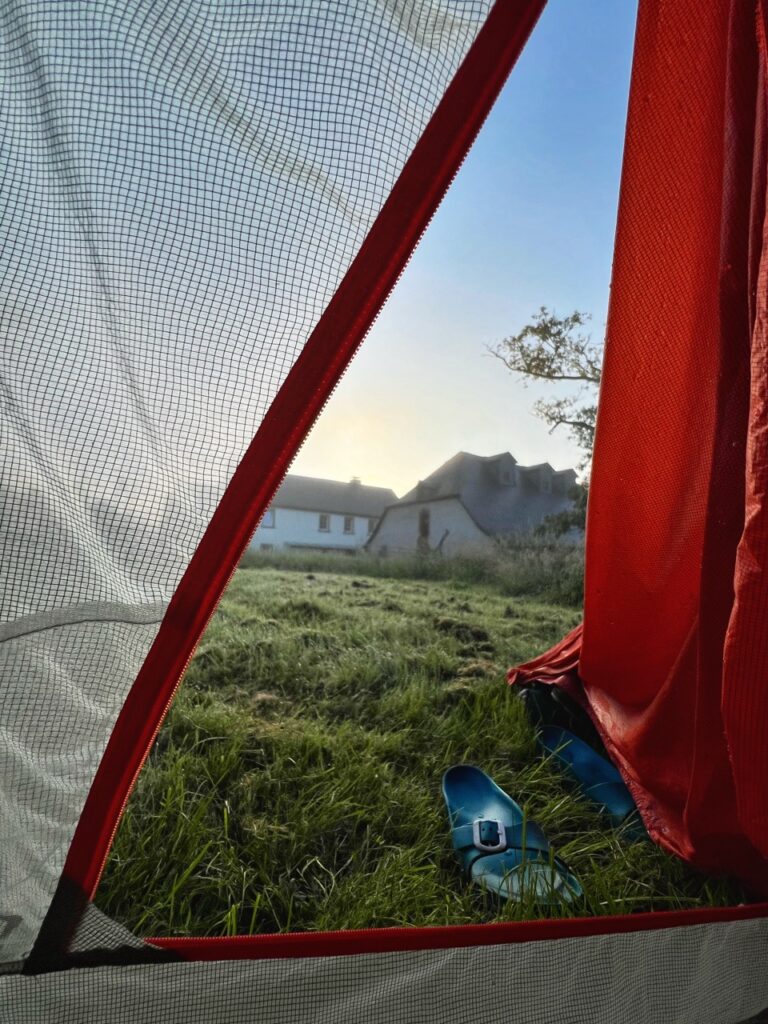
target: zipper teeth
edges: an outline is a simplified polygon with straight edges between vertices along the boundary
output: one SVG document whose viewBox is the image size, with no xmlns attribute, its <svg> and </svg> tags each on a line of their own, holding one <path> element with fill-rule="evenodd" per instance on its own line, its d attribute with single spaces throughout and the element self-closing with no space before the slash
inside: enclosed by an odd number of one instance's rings
<svg viewBox="0 0 768 1024">
<path fill-rule="evenodd" d="M 235 942 L 277 948 L 289 949 L 293 942 L 343 938 L 352 943 L 356 938 L 408 935 L 431 932 L 439 939 L 448 933 L 468 928 L 473 931 L 488 930 L 492 934 L 507 933 L 532 926 L 559 925 L 572 926 L 601 925 L 594 934 L 599 935 L 652 932 L 656 930 L 695 926 L 707 920 L 712 923 L 747 920 L 762 918 L 768 914 L 768 902 L 715 908 L 711 907 L 686 910 L 645 912 L 638 919 L 626 914 L 576 918 L 505 921 L 481 924 L 415 927 L 399 925 L 382 928 L 366 928 L 328 931 L 288 932 L 227 936 L 157 936 L 144 938 L 145 943 L 155 943 L 164 948 L 202 944 L 210 946 L 229 945 Z M 413 948 L 436 949 L 453 948 L 438 941 L 434 945 L 417 946 Z M 618 920 L 632 926 L 616 929 L 611 926 Z M 338 954 L 330 950 L 316 953 L 319 956 L 334 956 Z M 657 924 L 646 926 L 649 918 L 657 918 Z M 668 918 L 678 919 L 673 924 Z"/>
<path fill-rule="evenodd" d="M 314 418 L 307 428 L 284 470 L 275 484 L 264 507 L 266 509 L 304 447 L 307 437 L 333 397 L 353 360 L 377 323 L 384 307 L 410 265 L 414 255 L 464 164 L 490 113 L 490 107 L 473 132 L 464 153 L 449 178 L 434 208 L 420 231 L 403 264 L 385 294 L 369 324 L 357 343 Z M 109 836 L 109 840 L 91 888 L 91 899 L 98 887 L 127 804 L 131 796 L 138 777 L 143 769 L 155 739 L 163 724 L 185 674 L 214 615 L 239 565 L 239 558 L 232 567 L 221 590 L 210 611 L 181 670 L 159 718 L 156 730 L 144 753 L 127 789 Z M 331 935 L 349 933 L 342 931 L 325 933 Z M 380 929 L 366 929 L 359 932 L 378 931 Z M 281 452 L 281 457 L 286 451 L 285 446 Z"/>
<path fill-rule="evenodd" d="M 281 940 L 301 938 L 306 939 L 364 936 L 373 935 L 379 935 L 383 932 L 392 933 L 401 931 L 410 933 L 420 930 L 412 927 L 402 926 L 393 926 L 386 928 L 369 928 L 323 931 L 258 933 L 230 936 L 223 935 L 209 936 L 191 936 L 149 937 L 142 940 L 149 943 L 159 942 L 165 944 L 179 942 L 185 945 L 189 943 L 230 943 L 234 941 L 245 941 L 268 945 L 275 940 Z"/>
</svg>

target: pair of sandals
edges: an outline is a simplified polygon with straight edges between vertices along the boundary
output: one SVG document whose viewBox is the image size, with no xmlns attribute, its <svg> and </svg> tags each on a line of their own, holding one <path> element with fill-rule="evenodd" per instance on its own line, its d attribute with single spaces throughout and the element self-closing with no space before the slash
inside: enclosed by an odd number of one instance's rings
<svg viewBox="0 0 768 1024">
<path fill-rule="evenodd" d="M 503 898 L 549 905 L 577 900 L 584 894 L 580 884 L 565 862 L 555 856 L 541 828 L 526 816 L 520 806 L 483 771 L 472 765 L 455 765 L 443 776 L 443 793 L 451 824 L 453 845 L 468 876 L 475 883 Z M 615 828 L 622 828 L 625 838 L 640 838 L 646 835 L 633 800 L 617 769 L 608 759 L 600 739 L 587 713 L 553 686 L 533 682 L 518 690 L 537 732 L 538 742 L 545 755 L 552 756 L 587 798 L 601 809 Z"/>
</svg>

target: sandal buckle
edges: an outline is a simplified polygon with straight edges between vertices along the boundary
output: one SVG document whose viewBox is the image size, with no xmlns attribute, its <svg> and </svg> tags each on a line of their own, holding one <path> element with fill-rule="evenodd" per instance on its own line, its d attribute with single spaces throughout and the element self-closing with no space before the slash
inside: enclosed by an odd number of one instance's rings
<svg viewBox="0 0 768 1024">
<path fill-rule="evenodd" d="M 504 825 L 500 821 L 493 819 L 479 819 L 474 821 L 472 825 L 473 835 L 473 844 L 475 848 L 485 853 L 496 852 L 500 852 L 507 849 L 506 833 Z M 480 827 L 490 825 L 495 827 L 497 835 L 496 841 L 490 840 L 482 836 Z"/>
</svg>

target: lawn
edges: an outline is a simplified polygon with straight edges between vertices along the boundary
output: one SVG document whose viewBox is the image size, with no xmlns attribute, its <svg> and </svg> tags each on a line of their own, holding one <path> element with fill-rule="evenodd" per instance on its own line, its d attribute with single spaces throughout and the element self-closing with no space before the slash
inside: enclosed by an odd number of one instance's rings
<svg viewBox="0 0 768 1024">
<path fill-rule="evenodd" d="M 507 667 L 545 649 L 580 620 L 576 603 L 541 603 L 510 577 L 438 570 L 411 579 L 403 571 L 362 568 L 351 559 L 342 565 L 294 563 L 279 569 L 279 561 L 239 570 L 206 634 L 126 809 L 96 903 L 141 935 L 218 935 L 514 920 L 553 913 L 525 902 L 500 904 L 464 882 L 451 848 L 440 790 L 441 775 L 452 763 L 467 762 L 481 766 L 543 827 L 556 852 L 567 861 L 585 888 L 582 902 L 557 909 L 558 916 L 600 915 L 737 903 L 744 897 L 736 883 L 704 878 L 647 843 L 632 842 L 611 830 L 537 753 L 534 735 L 504 678 Z"/>
</svg>

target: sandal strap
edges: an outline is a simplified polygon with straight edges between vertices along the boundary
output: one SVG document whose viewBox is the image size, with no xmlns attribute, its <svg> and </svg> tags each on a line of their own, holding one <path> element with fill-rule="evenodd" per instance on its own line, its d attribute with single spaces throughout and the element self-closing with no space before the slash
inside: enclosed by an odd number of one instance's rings
<svg viewBox="0 0 768 1024">
<path fill-rule="evenodd" d="M 628 792 L 626 785 L 622 782 L 609 782 L 597 783 L 587 787 L 584 790 L 585 795 L 596 803 L 605 804 L 609 801 L 618 799 L 627 799 L 631 802 L 631 796 Z"/>
<path fill-rule="evenodd" d="M 476 819 L 470 823 L 455 827 L 452 831 L 452 841 L 454 849 L 459 850 L 474 848 L 483 855 L 503 852 L 508 849 L 533 850 L 547 854 L 550 848 L 545 836 L 537 824 L 531 821 L 508 824 L 497 819 Z"/>
</svg>

